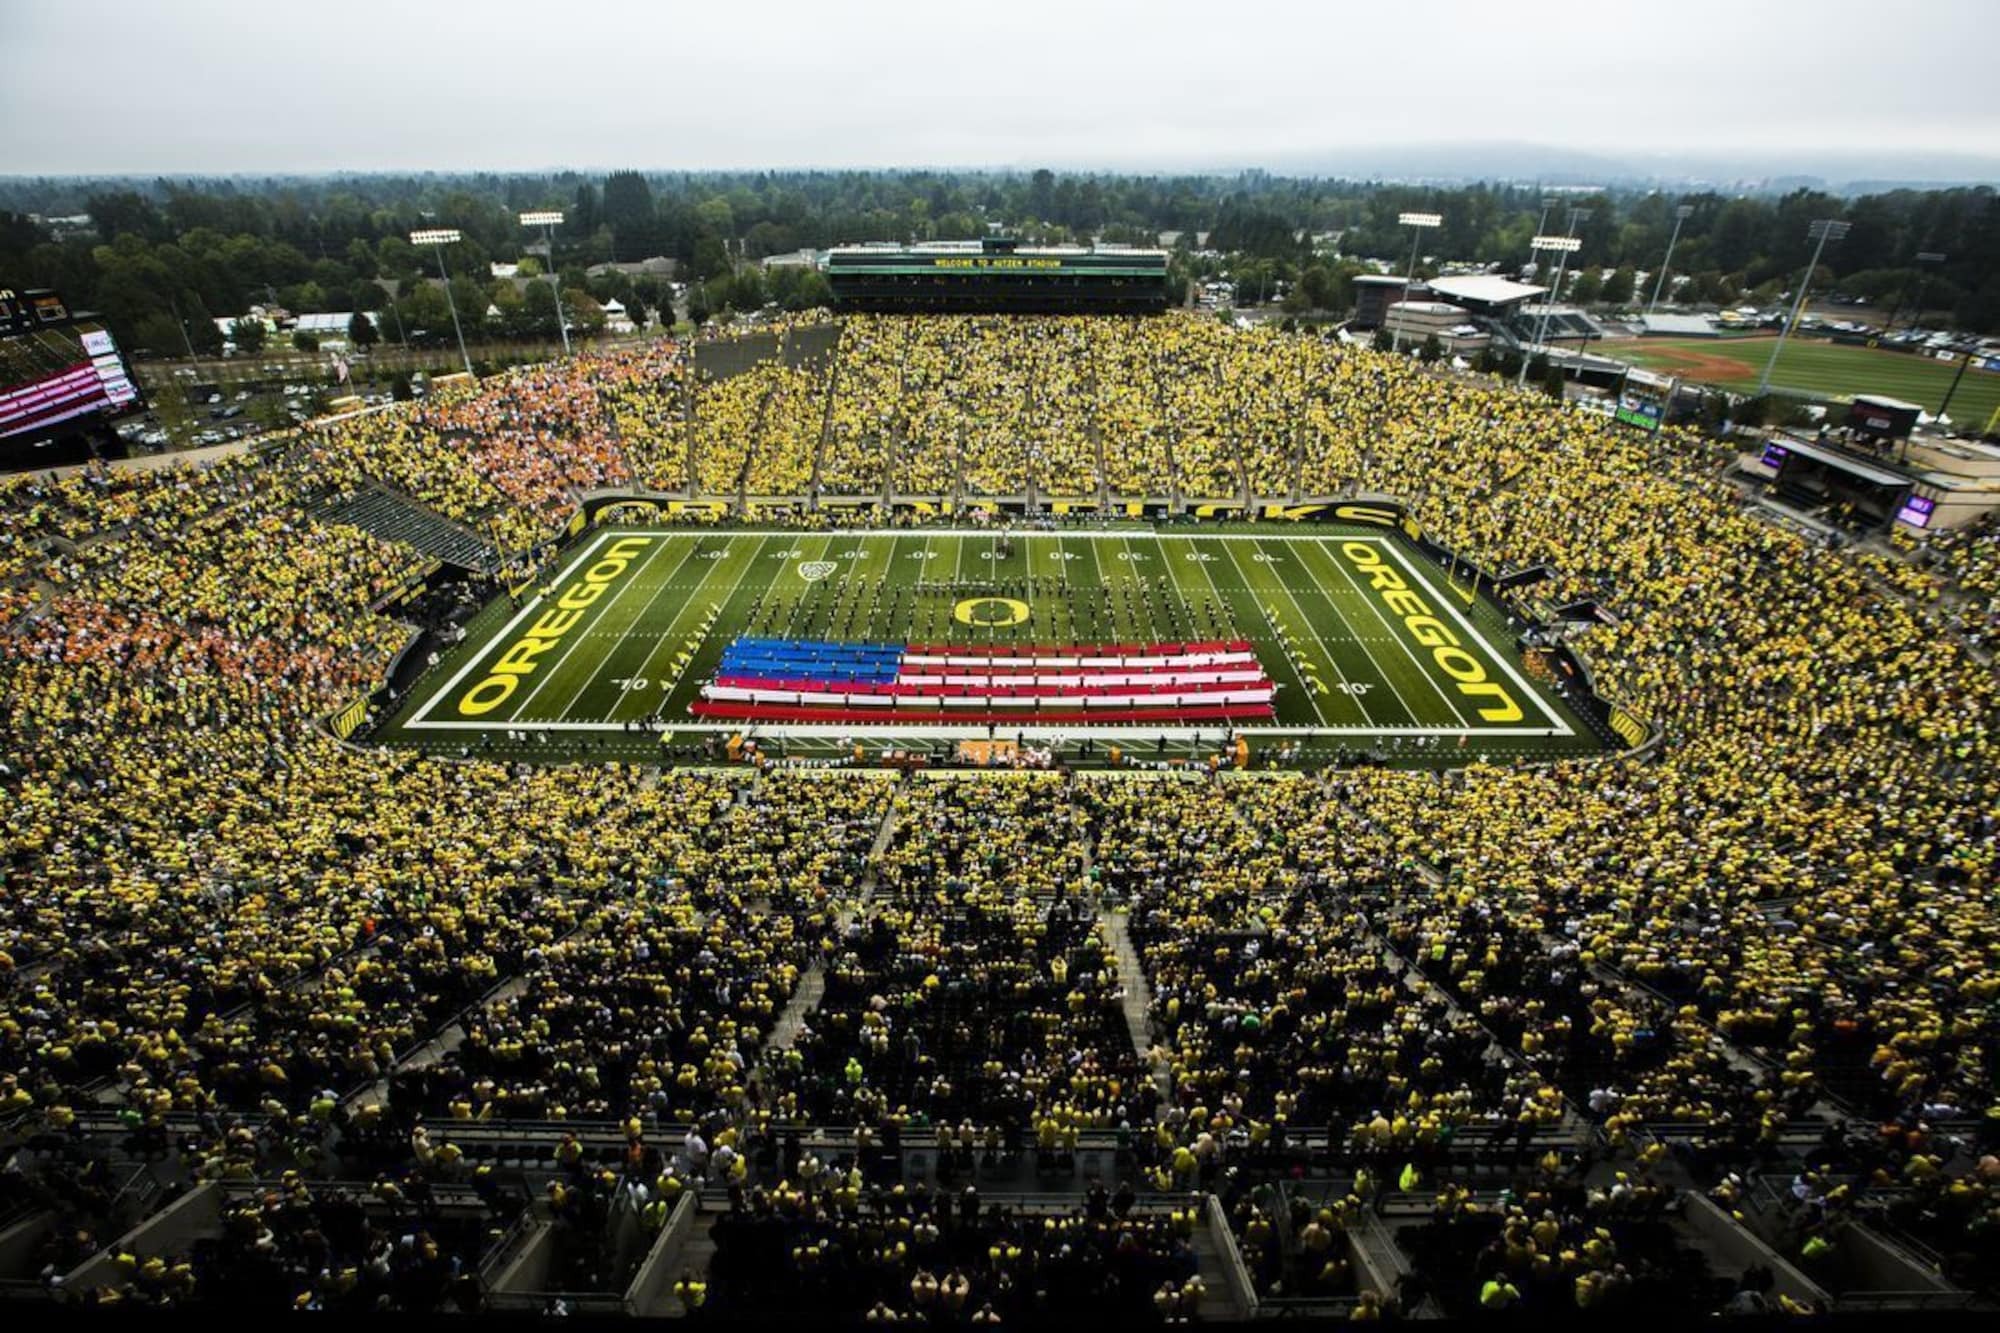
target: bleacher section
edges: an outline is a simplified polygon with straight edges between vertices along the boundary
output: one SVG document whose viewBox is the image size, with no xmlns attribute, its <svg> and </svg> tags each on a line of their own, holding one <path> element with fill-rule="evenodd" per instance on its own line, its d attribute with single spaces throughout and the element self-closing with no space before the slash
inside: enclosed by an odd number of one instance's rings
<svg viewBox="0 0 2000 1333">
<path fill-rule="evenodd" d="M 325 521 L 349 524 L 391 542 L 403 543 L 447 563 L 484 573 L 496 569 L 501 561 L 494 547 L 459 525 L 408 498 L 380 487 L 371 487 L 359 493 L 327 502 L 314 512 Z"/>
</svg>

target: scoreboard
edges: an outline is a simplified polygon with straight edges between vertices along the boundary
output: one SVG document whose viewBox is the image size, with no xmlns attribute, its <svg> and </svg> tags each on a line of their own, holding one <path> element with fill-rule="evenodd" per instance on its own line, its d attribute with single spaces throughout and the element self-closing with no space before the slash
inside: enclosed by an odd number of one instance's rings
<svg viewBox="0 0 2000 1333">
<path fill-rule="evenodd" d="M 1142 313 L 1164 309 L 1170 302 L 1166 251 L 1107 246 L 1023 247 L 1010 238 L 991 237 L 972 242 L 936 242 L 916 245 L 878 244 L 836 247 L 827 253 L 824 268 L 837 307 L 894 311 L 1081 312 Z"/>
<path fill-rule="evenodd" d="M 0 443 L 23 443 L 78 429 L 96 420 L 116 417 L 144 406 L 142 396 L 110 331 L 96 318 L 76 316 L 57 292 L 45 289 L 20 291 L 0 286 Z"/>
</svg>

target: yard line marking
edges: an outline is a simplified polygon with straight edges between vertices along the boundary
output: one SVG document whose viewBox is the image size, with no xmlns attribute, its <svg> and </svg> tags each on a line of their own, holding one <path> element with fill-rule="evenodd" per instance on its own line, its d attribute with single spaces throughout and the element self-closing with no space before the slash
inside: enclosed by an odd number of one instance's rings
<svg viewBox="0 0 2000 1333">
<path fill-rule="evenodd" d="M 613 635 L 621 645 L 630 631 L 600 630 L 633 587 L 639 583 L 641 571 L 635 571 L 630 579 L 622 585 L 617 596 L 599 610 L 591 622 L 592 630 Z M 597 680 L 607 658 L 616 651 L 615 645 L 584 673 L 583 681 L 558 713 L 559 717 L 567 716 L 569 709 L 586 688 Z M 513 712 L 509 721 L 522 725 L 534 725 L 524 718 L 530 703 L 557 673 L 552 669 L 534 687 Z M 669 581 L 677 574 L 701 542 L 698 538 L 691 542 L 682 542 L 689 551 L 669 573 Z M 657 542 L 653 551 L 649 552 L 644 568 L 649 568 L 660 551 L 673 543 L 663 539 Z M 639 614 L 641 618 L 667 586 L 664 582 L 647 599 Z M 567 660 L 566 652 L 554 666 Z"/>
<path fill-rule="evenodd" d="M 702 600 L 698 590 L 673 617 L 653 649 L 649 651 L 639 673 L 650 680 L 652 661 L 674 641 L 680 624 L 690 611 L 701 613 L 697 603 Z M 755 567 L 772 538 L 766 535 L 759 538 L 757 548 L 740 568 L 728 591 L 720 600 L 720 605 L 727 608 L 747 572 Z M 661 710 L 685 674 L 685 669 L 659 696 Z M 739 542 L 748 540 L 747 536 L 731 537 L 729 550 L 733 552 Z M 704 579 L 700 587 L 706 588 L 708 580 Z M 614 703 L 612 713 L 616 713 L 618 704 Z"/>
<path fill-rule="evenodd" d="M 1335 671 L 1340 671 L 1330 647 L 1321 636 L 1280 576 L 1275 580 L 1278 587 L 1292 603 L 1307 633 L 1311 635 Z M 1307 696 L 1322 724 L 1327 721 L 1325 711 L 1317 702 L 1317 696 L 1296 665 L 1292 664 L 1295 678 L 1299 679 L 1301 689 Z M 1242 581 L 1245 590 L 1254 600 L 1258 600 L 1258 589 L 1253 586 L 1248 572 L 1243 567 L 1235 552 L 1231 549 L 1227 555 Z M 1362 709 L 1365 719 L 1372 721 L 1363 705 Z M 1416 713 L 1410 712 L 1411 721 L 1416 719 Z"/>
<path fill-rule="evenodd" d="M 1352 702 L 1362 714 L 1364 721 L 1380 724 L 1366 704 L 1365 694 L 1357 696 L 1351 688 L 1352 683 L 1340 661 L 1339 655 L 1314 624 L 1302 603 L 1286 582 L 1282 573 L 1273 567 L 1277 585 L 1283 592 L 1301 618 L 1308 633 L 1311 633 L 1327 657 L 1329 667 L 1338 675 L 1342 688 L 1342 694 Z M 1344 628 L 1353 629 L 1348 624 L 1346 617 L 1328 597 L 1328 603 L 1334 610 Z M 1405 704 L 1405 711 L 1412 722 L 1416 721 L 1418 715 Z M 1393 682 L 1378 668 L 1377 672 L 1385 682 L 1390 684 L 1393 692 Z M 1300 561 L 1300 570 L 1310 578 L 1310 573 Z M 1232 550 L 1230 556 L 1232 562 L 1241 568 Z M 1246 573 L 1246 587 L 1248 582 L 1248 577 Z M 1317 584 L 1314 591 L 1318 591 Z"/>
<path fill-rule="evenodd" d="M 1459 721 L 1469 729 L 1474 727 L 1430 671 L 1426 670 L 1410 645 L 1401 637 L 1396 635 L 1396 628 L 1353 572 L 1345 563 L 1326 551 L 1323 540 L 1317 547 L 1322 558 L 1333 565 L 1362 602 L 1366 604 L 1373 619 L 1392 637 L 1396 637 L 1399 646 L 1418 674 Z M 1418 716 L 1392 678 L 1384 671 L 1384 677 L 1413 719 Z"/>
<path fill-rule="evenodd" d="M 517 628 L 540 608 L 544 599 L 539 590 L 508 622 L 447 681 L 435 692 L 411 721 L 411 726 L 423 722 L 441 698 L 455 690 L 459 683 L 485 658 L 496 651 L 503 650 Z M 607 542 L 617 535 L 607 531 L 577 554 L 548 587 L 560 587 Z"/>
<path fill-rule="evenodd" d="M 1394 543 L 1385 543 L 1387 551 L 1403 565 L 1404 569 L 1426 588 L 1468 635 L 1485 649 L 1486 654 L 1526 696 L 1533 699 L 1545 718 L 1564 736 L 1574 735 L 1574 731 L 1549 705 L 1540 692 L 1533 688 L 1506 655 L 1496 650 L 1449 598 L 1438 596 L 1436 586 L 1429 576 Z M 1487 734 L 1489 729 L 1477 728 L 1479 734 Z M 1326 538 L 1320 542 L 1323 551 Z"/>
</svg>

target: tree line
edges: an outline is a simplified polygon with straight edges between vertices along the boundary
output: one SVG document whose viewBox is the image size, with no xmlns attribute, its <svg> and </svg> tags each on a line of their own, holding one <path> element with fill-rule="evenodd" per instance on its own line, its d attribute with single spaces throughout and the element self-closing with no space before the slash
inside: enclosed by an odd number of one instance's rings
<svg viewBox="0 0 2000 1333">
<path fill-rule="evenodd" d="M 1408 264 L 1412 234 L 1396 222 L 1402 211 L 1438 212 L 1443 226 L 1421 238 L 1420 275 L 1449 260 L 1525 268 L 1537 228 L 1579 236 L 1569 299 L 1642 302 L 1641 278 L 1658 267 L 1680 206 L 1688 208 L 1672 260 L 1680 300 L 1714 304 L 1767 299 L 1796 283 L 1810 255 L 1809 221 L 1834 216 L 1852 224 L 1846 239 L 1827 248 L 1814 287 L 1908 310 L 1916 301 L 1974 332 L 2000 331 L 2000 200 L 1992 189 L 1902 190 L 1847 199 L 1807 189 L 1776 196 L 1616 191 L 1551 196 L 1529 185 L 1438 188 L 1244 173 L 1228 177 L 1038 172 L 836 171 L 701 173 L 544 173 L 122 180 L 0 179 L 0 282 L 60 288 L 76 306 L 101 312 L 130 347 L 163 355 L 214 351 L 223 335 L 213 322 L 268 302 L 294 312 L 374 311 L 385 338 L 418 343 L 450 338 L 450 316 L 435 254 L 407 240 L 417 228 L 455 227 L 463 239 L 443 249 L 452 300 L 470 338 L 553 336 L 558 296 L 573 328 L 602 324 L 602 303 L 617 299 L 638 324 L 677 317 L 666 274 L 592 267 L 668 257 L 690 319 L 775 304 L 804 309 L 828 299 L 824 279 L 809 267 L 761 267 L 770 256 L 868 240 L 974 239 L 996 226 L 1034 243 L 1094 239 L 1147 245 L 1176 232 L 1169 276 L 1180 284 L 1226 275 L 1244 299 L 1280 299 L 1293 311 L 1346 311 L 1355 274 Z M 517 215 L 532 208 L 564 211 L 551 255 Z M 516 279 L 494 279 L 491 263 L 520 261 Z"/>
</svg>

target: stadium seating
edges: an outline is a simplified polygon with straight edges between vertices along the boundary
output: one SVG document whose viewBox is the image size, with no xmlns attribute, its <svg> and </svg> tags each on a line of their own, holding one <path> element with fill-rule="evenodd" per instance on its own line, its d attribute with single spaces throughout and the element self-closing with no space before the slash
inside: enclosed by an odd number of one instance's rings
<svg viewBox="0 0 2000 1333">
<path fill-rule="evenodd" d="M 93 1300 L 430 1308 L 477 1298 L 463 1279 L 518 1207 L 481 1194 L 468 1223 L 401 1202 L 502 1152 L 568 1237 L 621 1235 L 644 1206 L 702 1179 L 739 1187 L 715 1230 L 714 1311 L 876 1310 L 1178 1312 L 1200 1293 L 1182 1219 L 1085 1202 L 1048 1218 L 887 1191 L 875 1159 L 832 1151 L 809 1181 L 785 1134 L 929 1135 L 1002 1163 L 1016 1151 L 1064 1175 L 1094 1141 L 1153 1203 L 1214 1189 L 1263 1294 L 1394 1304 L 1333 1239 L 1382 1195 L 1399 1195 L 1401 1252 L 1443 1311 L 1715 1312 L 1736 1295 L 1670 1232 L 1684 1187 L 1735 1199 L 1797 1139 L 1834 1183 L 1786 1257 L 1852 1224 L 1891 1226 L 1973 1275 L 2000 1260 L 2000 1169 L 1967 1129 L 1992 1110 L 2000 839 L 1993 529 L 1856 554 L 1816 549 L 1748 511 L 1691 435 L 1635 435 L 1538 397 L 1318 341 L 1170 316 L 1157 320 L 851 319 L 829 359 L 704 378 L 675 344 L 532 369 L 328 426 L 211 468 L 15 477 L 0 485 L 0 867 L 0 1115 L 39 1173 L 30 1204 L 120 1235 L 84 1144 L 152 1155 L 192 1184 L 265 1185 L 199 1247 L 124 1256 Z M 1183 777 L 668 771 L 430 759 L 335 742 L 318 722 L 367 694 L 414 629 L 375 607 L 429 561 L 547 548 L 591 488 L 801 491 L 815 479 L 831 493 L 1168 494 L 1392 493 L 1426 531 L 1490 571 L 1548 565 L 1550 601 L 1593 598 L 1616 618 L 1575 638 L 1604 692 L 1664 729 L 1657 752 L 1581 763 Z M 1252 1192 L 1261 1179 L 1305 1168 L 1367 1179 L 1303 1213 Z M 72 1228 L 47 1250 L 54 1273 L 89 1261 Z M 576 1262 L 612 1282 L 594 1240 Z"/>
</svg>

